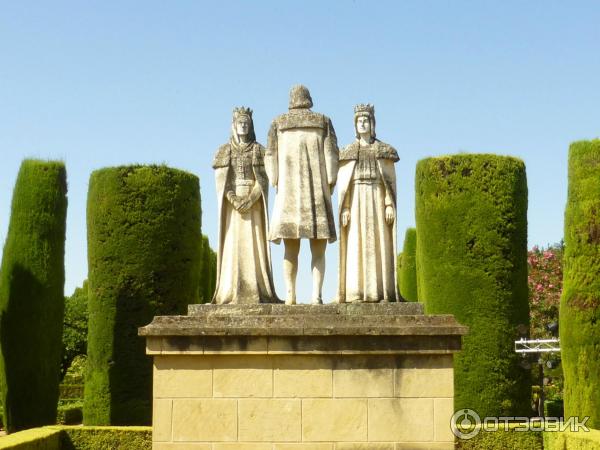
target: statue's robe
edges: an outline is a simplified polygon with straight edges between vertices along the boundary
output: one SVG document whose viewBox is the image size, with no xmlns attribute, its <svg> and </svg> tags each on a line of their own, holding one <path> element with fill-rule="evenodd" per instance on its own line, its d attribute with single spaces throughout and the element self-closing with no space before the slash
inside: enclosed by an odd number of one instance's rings
<svg viewBox="0 0 600 450">
<path fill-rule="evenodd" d="M 338 162 L 338 151 L 336 135 L 330 119 L 324 115 L 305 109 L 291 109 L 289 112 L 278 117 L 273 121 L 268 136 L 268 142 L 265 157 L 265 166 L 270 182 L 277 190 L 268 239 L 278 244 L 281 239 L 327 239 L 330 243 L 337 239 L 331 201 L 331 194 L 337 178 Z"/>
<path fill-rule="evenodd" d="M 274 289 L 269 243 L 267 239 L 268 221 L 268 180 L 264 167 L 264 148 L 255 141 L 242 151 L 252 153 L 246 156 L 248 163 L 245 167 L 236 169 L 246 173 L 247 180 L 239 181 L 231 152 L 236 150 L 233 143 L 224 144 L 216 152 L 213 164 L 215 175 L 218 204 L 219 232 L 217 258 L 217 281 L 212 303 L 272 303 L 279 302 Z M 241 197 L 253 191 L 259 197 L 247 212 L 241 213 L 234 208 L 227 196 L 233 194 Z"/>
<path fill-rule="evenodd" d="M 380 141 L 376 140 L 367 147 L 360 148 L 358 142 L 353 143 L 343 149 L 340 154 L 338 181 L 338 189 L 340 232 L 340 246 L 338 302 L 361 302 L 398 301 L 396 245 L 397 222 L 396 199 L 396 178 L 394 164 L 399 160 L 396 149 Z M 369 152 L 373 163 L 371 180 L 363 179 L 356 174 L 360 151 Z M 392 225 L 388 225 L 385 219 L 385 210 L 388 205 L 394 209 L 395 219 Z M 346 227 L 342 227 L 342 213 L 346 207 L 350 212 L 350 220 Z"/>
</svg>

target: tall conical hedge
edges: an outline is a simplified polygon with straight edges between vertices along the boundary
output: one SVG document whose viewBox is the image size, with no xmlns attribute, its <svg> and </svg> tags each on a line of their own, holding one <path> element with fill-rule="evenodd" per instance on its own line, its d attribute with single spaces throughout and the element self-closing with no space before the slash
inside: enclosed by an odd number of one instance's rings
<svg viewBox="0 0 600 450">
<path fill-rule="evenodd" d="M 0 271 L 0 381 L 1 403 L 4 407 L 4 425 L 9 432 L 55 423 L 59 390 L 60 367 L 62 346 L 61 342 L 64 308 L 64 255 L 67 205 L 67 187 L 65 166 L 62 162 L 52 161 L 24 160 L 19 171 L 13 194 L 11 216 Z"/>
<path fill-rule="evenodd" d="M 482 416 L 525 415 L 530 411 L 530 374 L 519 365 L 520 358 L 514 351 L 514 340 L 518 338 L 517 325 L 524 324 L 528 329 L 529 317 L 527 275 L 527 188 L 525 166 L 521 159 L 485 154 L 461 154 L 422 160 L 418 163 L 416 173 L 416 211 L 417 247 L 420 281 L 420 295 L 428 313 L 438 314 L 453 313 L 459 322 L 469 327 L 469 334 L 463 338 L 463 350 L 455 357 L 455 409 L 472 408 Z"/>
<path fill-rule="evenodd" d="M 216 288 L 217 261 L 217 255 L 215 251 L 209 246 L 210 251 L 210 255 L 209 259 L 210 263 L 209 291 L 209 298 L 212 299 Z"/>
<path fill-rule="evenodd" d="M 409 228 L 406 230 L 402 255 L 402 262 L 400 274 L 400 292 L 403 299 L 407 301 L 418 301 L 417 290 L 416 250 L 416 238 L 417 233 L 415 228 Z"/>
<path fill-rule="evenodd" d="M 89 305 L 88 357 L 84 399 L 84 423 L 90 425 L 109 425 L 150 424 L 151 417 L 152 361 L 145 354 L 145 340 L 137 335 L 137 328 L 148 324 L 155 315 L 185 314 L 188 304 L 198 302 L 202 240 L 200 225 L 200 198 L 198 178 L 192 174 L 162 166 L 123 166 L 96 170 L 90 177 L 87 209 L 88 243 L 88 287 Z"/>
<path fill-rule="evenodd" d="M 560 327 L 561 353 L 564 377 L 564 395 L 565 417 L 577 416 L 590 418 L 586 425 L 592 428 L 600 428 L 600 140 L 574 142 L 570 147 L 568 170 L 568 197 L 565 214 L 565 249 L 563 271 L 563 288 L 560 307 Z"/>
<path fill-rule="evenodd" d="M 398 292 L 402 291 L 401 290 L 400 283 L 401 279 L 402 263 L 402 253 L 398 253 L 396 257 L 396 275 Z M 402 302 L 402 296 L 400 296 Z"/>
<path fill-rule="evenodd" d="M 208 236 L 204 235 L 202 237 L 202 251 L 201 266 L 200 289 L 200 303 L 210 303 L 212 299 L 216 285 L 216 252 L 211 248 Z"/>
</svg>

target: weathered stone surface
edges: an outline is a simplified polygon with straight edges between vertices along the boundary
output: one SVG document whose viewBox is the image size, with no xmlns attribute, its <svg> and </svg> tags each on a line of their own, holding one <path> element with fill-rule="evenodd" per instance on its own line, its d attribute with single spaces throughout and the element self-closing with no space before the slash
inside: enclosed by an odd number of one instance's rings
<svg viewBox="0 0 600 450">
<path fill-rule="evenodd" d="M 450 425 L 451 419 L 454 413 L 454 398 L 434 398 L 434 441 L 443 442 L 453 441 L 454 437 Z"/>
<path fill-rule="evenodd" d="M 273 446 L 273 450 L 334 450 L 333 443 L 275 443 Z"/>
<path fill-rule="evenodd" d="M 248 355 L 266 353 L 268 346 L 268 337 L 229 336 L 207 336 L 202 339 L 203 345 L 203 354 L 236 354 L 243 353 Z"/>
<path fill-rule="evenodd" d="M 171 432 L 172 410 L 172 399 L 154 399 L 153 406 L 153 441 L 171 441 Z"/>
<path fill-rule="evenodd" d="M 395 396 L 400 397 L 443 397 L 452 398 L 454 394 L 453 365 L 452 355 L 437 356 L 417 355 L 409 355 L 402 358 L 395 374 Z"/>
<path fill-rule="evenodd" d="M 213 444 L 212 450 L 272 450 L 272 444 L 268 443 L 253 443 L 238 442 L 234 443 L 217 443 Z"/>
<path fill-rule="evenodd" d="M 150 325 L 139 328 L 139 334 L 145 336 L 336 336 L 383 336 L 406 335 L 415 336 L 432 335 L 460 336 L 466 334 L 467 328 L 457 323 L 453 316 L 449 315 L 426 316 L 419 313 L 413 314 L 405 314 L 406 309 L 414 313 L 419 309 L 406 303 L 388 304 L 358 305 L 328 305 L 321 306 L 313 305 L 196 305 L 203 307 L 193 309 L 193 316 L 156 316 Z"/>
<path fill-rule="evenodd" d="M 273 381 L 274 397 L 332 397 L 332 359 L 327 357 L 319 356 L 289 355 L 284 356 L 278 356 L 274 358 L 273 370 Z"/>
<path fill-rule="evenodd" d="M 237 400 L 233 399 L 177 399 L 173 400 L 173 414 L 172 425 L 173 441 L 195 442 L 218 441 L 237 441 Z"/>
<path fill-rule="evenodd" d="M 454 443 L 450 442 L 446 443 L 433 443 L 423 442 L 421 443 L 396 443 L 396 450 L 454 450 L 455 448 Z"/>
<path fill-rule="evenodd" d="M 351 441 L 367 441 L 367 399 L 303 399 L 302 404 L 302 441 L 332 441 L 336 442 Z"/>
<path fill-rule="evenodd" d="M 240 441 L 259 441 L 264 442 L 287 441 L 296 442 L 301 440 L 301 399 L 281 399 L 261 398 L 259 399 L 239 399 L 238 404 L 238 425 Z"/>
<path fill-rule="evenodd" d="M 273 389 L 272 361 L 265 356 L 246 355 L 248 356 L 219 356 L 207 357 L 213 366 L 213 397 L 233 397 L 237 398 L 248 397 L 272 397 Z"/>
<path fill-rule="evenodd" d="M 395 450 L 395 443 L 376 443 L 360 442 L 358 443 L 336 443 L 336 450 Z"/>
<path fill-rule="evenodd" d="M 376 441 L 408 442 L 413 441 L 432 441 L 434 434 L 432 425 L 434 417 L 434 400 L 430 398 L 414 398 L 392 399 L 380 398 L 382 399 L 368 399 L 368 424 L 369 440 Z"/>
<path fill-rule="evenodd" d="M 211 444 L 199 443 L 173 443 L 157 442 L 153 442 L 152 450 L 213 450 Z"/>
<path fill-rule="evenodd" d="M 154 358 L 153 389 L 155 398 L 208 397 L 212 397 L 212 368 L 209 361 L 203 358 L 196 358 L 187 354 L 186 356 L 157 356 Z"/>
<path fill-rule="evenodd" d="M 150 337 L 146 339 L 146 344 L 147 354 L 149 355 L 156 354 L 160 354 L 162 350 L 162 341 L 160 338 L 156 337 Z"/>
<path fill-rule="evenodd" d="M 197 316 L 217 315 L 222 316 L 253 315 L 271 315 L 334 314 L 357 315 L 419 315 L 424 313 L 423 303 L 413 302 L 393 302 L 376 304 L 368 303 L 348 303 L 340 304 L 334 303 L 322 305 L 318 305 L 300 304 L 291 306 L 289 305 L 269 304 L 251 305 L 221 305 L 217 308 L 215 305 L 205 304 L 194 304 L 188 305 L 188 315 Z"/>
<path fill-rule="evenodd" d="M 255 344 L 253 340 L 262 340 L 263 337 L 254 337 L 247 338 L 247 346 L 239 346 L 239 336 L 209 336 L 202 338 L 195 336 L 165 336 L 161 338 L 164 342 L 160 353 L 150 353 L 154 355 L 246 355 L 251 354 L 292 355 L 299 355 L 364 354 L 428 354 L 453 353 L 461 349 L 461 335 L 423 336 L 398 335 L 400 336 L 373 335 L 364 337 L 355 336 L 322 335 L 324 336 L 271 336 L 266 338 L 266 348 L 261 341 Z M 205 352 L 202 347 L 198 348 L 199 339 L 209 342 Z M 186 342 L 190 342 L 190 350 L 186 350 Z M 245 351 L 246 347 L 252 351 Z"/>
<path fill-rule="evenodd" d="M 295 355 L 236 355 L 156 356 L 156 370 L 166 372 L 155 377 L 155 393 L 172 394 L 172 398 L 155 398 L 153 442 L 214 442 L 229 442 L 234 446 L 225 448 L 254 448 L 253 443 L 281 444 L 288 440 L 297 444 L 317 443 L 330 445 L 329 450 L 338 448 L 378 449 L 394 443 L 413 442 L 420 445 L 428 441 L 433 445 L 413 448 L 437 448 L 434 443 L 447 443 L 453 440 L 449 427 L 453 404 L 452 397 L 441 398 L 438 379 L 427 371 L 447 371 L 449 355 L 349 355 L 338 354 L 317 356 Z M 403 393 L 394 391 L 395 375 L 407 370 L 414 371 L 416 383 L 420 369 L 426 376 L 416 392 L 420 397 L 402 398 L 392 397 Z M 206 387 L 196 386 L 200 379 L 197 372 L 213 372 L 214 386 L 212 397 L 178 398 L 186 386 L 206 396 L 210 382 L 205 378 Z M 181 371 L 181 377 L 170 373 L 174 368 Z M 445 384 L 452 379 L 444 376 L 440 380 Z"/>
<path fill-rule="evenodd" d="M 387 357 L 378 355 L 379 356 L 351 356 L 336 358 L 333 373 L 333 397 L 393 397 L 394 393 L 394 372 L 395 362 L 392 356 Z"/>
<path fill-rule="evenodd" d="M 387 336 L 303 336 L 269 337 L 268 354 L 380 354 L 451 353 L 461 350 L 461 336 Z"/>
<path fill-rule="evenodd" d="M 460 349 L 462 335 L 467 331 L 450 316 L 423 316 L 419 307 L 380 303 L 314 306 L 256 305 L 204 305 L 193 309 L 194 316 L 160 317 L 139 332 L 150 339 L 148 351 L 154 358 L 154 447 L 165 450 L 204 448 L 207 444 L 211 450 L 348 450 L 451 449 L 453 439 L 447 422 L 452 410 L 452 354 Z"/>
<path fill-rule="evenodd" d="M 250 316 L 240 317 L 221 316 L 214 322 L 202 316 L 159 316 L 149 325 L 139 329 L 139 334 L 152 337 L 152 348 L 147 350 L 151 355 L 202 354 L 356 354 L 382 353 L 395 354 L 417 353 L 426 354 L 453 353 L 461 349 L 461 336 L 466 333 L 466 328 L 456 323 L 452 316 L 382 316 L 334 315 L 316 316 L 312 322 L 308 316 Z"/>
<path fill-rule="evenodd" d="M 162 339 L 158 350 L 155 349 L 151 354 L 202 354 L 204 351 L 204 339 L 200 336 L 172 336 L 168 339 Z"/>
</svg>

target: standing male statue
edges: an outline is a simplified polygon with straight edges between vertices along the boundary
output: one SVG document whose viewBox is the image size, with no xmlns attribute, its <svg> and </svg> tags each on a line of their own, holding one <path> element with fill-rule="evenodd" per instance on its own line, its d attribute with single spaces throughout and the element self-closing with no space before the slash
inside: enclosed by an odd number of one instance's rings
<svg viewBox="0 0 600 450">
<path fill-rule="evenodd" d="M 335 132 L 330 119 L 324 115 L 310 110 L 313 104 L 308 88 L 298 84 L 290 90 L 289 112 L 274 119 L 268 134 L 268 142 L 265 157 L 265 167 L 271 183 L 277 190 L 269 235 L 269 239 L 278 245 L 283 238 L 285 247 L 284 272 L 287 293 L 286 304 L 296 304 L 296 284 L 300 239 L 310 239 L 312 258 L 311 264 L 313 281 L 312 304 L 322 304 L 322 290 L 325 268 L 325 251 L 327 243 L 336 241 L 336 233 L 331 202 L 331 195 L 337 179 L 338 163 L 338 150 Z"/>
</svg>

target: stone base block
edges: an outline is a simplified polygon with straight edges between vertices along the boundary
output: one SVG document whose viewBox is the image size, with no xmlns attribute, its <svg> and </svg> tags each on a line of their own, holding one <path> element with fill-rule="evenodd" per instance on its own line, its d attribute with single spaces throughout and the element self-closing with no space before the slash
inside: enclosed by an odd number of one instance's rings
<svg viewBox="0 0 600 450">
<path fill-rule="evenodd" d="M 453 353 L 459 349 L 461 336 L 467 331 L 448 316 L 424 316 L 420 314 L 401 314 L 390 305 L 367 305 L 363 317 L 355 304 L 346 315 L 342 304 L 312 321 L 305 314 L 317 314 L 320 307 L 295 309 L 281 305 L 268 305 L 269 313 L 260 314 L 260 305 L 253 305 L 245 315 L 243 307 L 194 307 L 192 316 L 159 318 L 139 332 L 147 337 L 147 352 L 154 358 L 154 388 L 153 450 L 201 449 L 220 450 L 363 450 L 440 449 L 454 447 L 450 421 L 453 411 Z M 286 314 L 273 315 L 273 307 Z"/>
</svg>

